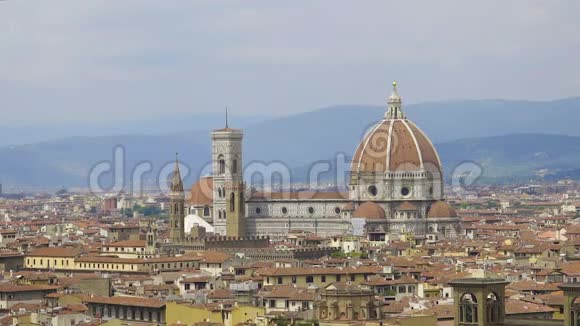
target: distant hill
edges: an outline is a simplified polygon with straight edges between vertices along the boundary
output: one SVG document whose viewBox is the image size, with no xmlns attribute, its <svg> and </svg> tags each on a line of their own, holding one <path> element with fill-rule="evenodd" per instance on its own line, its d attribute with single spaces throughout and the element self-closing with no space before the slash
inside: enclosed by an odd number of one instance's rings
<svg viewBox="0 0 580 326">
<path fill-rule="evenodd" d="M 488 182 L 501 183 L 534 179 L 556 179 L 569 178 L 578 179 L 580 167 L 580 137 L 539 134 L 515 134 L 509 135 L 480 138 L 473 138 L 438 144 L 436 146 L 443 161 L 446 174 L 450 175 L 455 168 L 463 162 L 470 161 L 475 162 L 483 168 L 482 182 Z"/>
<path fill-rule="evenodd" d="M 421 127 L 436 144 L 443 161 L 447 174 L 461 161 L 474 161 L 484 165 L 483 181 L 494 182 L 509 181 L 508 177 L 520 179 L 533 178 L 540 174 L 549 177 L 580 175 L 580 138 L 580 129 L 575 126 L 580 119 L 580 98 L 545 102 L 507 101 L 460 101 L 412 105 L 406 108 L 407 115 Z M 161 166 L 174 158 L 175 152 L 179 152 L 181 160 L 189 165 L 195 173 L 185 181 L 190 183 L 204 173 L 199 170 L 209 161 L 210 129 L 222 125 L 194 124 L 195 131 L 162 132 L 148 125 L 148 131 L 137 133 L 139 126 L 131 125 L 129 135 L 71 137 L 32 144 L 0 147 L 0 182 L 7 186 L 42 186 L 49 187 L 72 186 L 86 186 L 91 166 L 104 160 L 110 160 L 114 146 L 121 144 L 126 150 L 128 170 L 143 161 L 151 161 L 155 170 L 146 177 L 153 180 Z M 340 152 L 350 157 L 367 129 L 384 114 L 384 107 L 354 106 L 338 106 L 269 120 L 245 120 L 237 126 L 245 126 L 244 159 L 246 164 L 255 161 L 268 163 L 275 161 L 284 163 L 298 175 L 294 180 L 301 180 L 311 162 L 333 158 Z M 567 134 L 571 136 L 553 135 L 547 134 Z"/>
<path fill-rule="evenodd" d="M 434 142 L 444 142 L 463 138 L 496 136 L 505 134 L 528 133 L 562 134 L 580 137 L 580 129 L 576 127 L 576 122 L 580 120 L 580 97 L 550 101 L 484 100 L 468 100 L 425 103 L 405 106 L 406 114 L 425 131 Z M 176 114 L 156 117 L 136 116 L 130 121 L 117 121 L 113 123 L 101 124 L 82 123 L 55 125 L 34 125 L 26 127 L 13 127 L 0 124 L 0 146 L 28 144 L 76 136 L 108 136 L 122 134 L 161 134 L 194 130 L 206 132 L 224 124 L 224 112 L 207 113 Z M 340 105 L 320 109 L 300 114 L 296 114 L 273 119 L 266 114 L 250 116 L 235 115 L 229 119 L 233 126 L 242 127 L 259 135 L 261 127 L 277 140 L 291 132 L 295 138 L 297 133 L 307 133 L 316 137 L 331 141 L 332 146 L 336 143 L 332 135 L 336 132 L 359 136 L 367 126 L 381 117 L 385 110 L 384 106 Z M 284 129 L 285 133 L 278 132 L 279 128 Z"/>
</svg>

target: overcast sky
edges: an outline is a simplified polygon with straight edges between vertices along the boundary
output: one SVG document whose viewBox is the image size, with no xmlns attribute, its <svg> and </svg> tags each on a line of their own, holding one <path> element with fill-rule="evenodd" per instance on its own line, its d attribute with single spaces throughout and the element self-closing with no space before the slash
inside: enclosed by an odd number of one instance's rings
<svg viewBox="0 0 580 326">
<path fill-rule="evenodd" d="M 407 103 L 439 100 L 475 98 L 550 99 L 580 95 L 580 1 L 463 1 L 312 1 L 265 1 L 70 0 L 7 0 L 0 3 L 0 125 L 22 125 L 43 122 L 107 121 L 141 116 L 162 116 L 174 112 L 201 112 L 222 111 L 227 104 L 235 114 L 255 114 L 282 115 L 338 104 L 383 104 L 393 79 L 400 83 L 400 92 Z"/>
</svg>

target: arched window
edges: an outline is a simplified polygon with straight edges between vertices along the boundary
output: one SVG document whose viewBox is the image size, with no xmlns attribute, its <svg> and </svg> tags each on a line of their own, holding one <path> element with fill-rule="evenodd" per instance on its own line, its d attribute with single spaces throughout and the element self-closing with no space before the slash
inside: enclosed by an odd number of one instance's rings
<svg viewBox="0 0 580 326">
<path fill-rule="evenodd" d="M 220 175 L 225 173 L 225 160 L 223 155 L 219 155 L 218 158 L 218 172 Z"/>
<path fill-rule="evenodd" d="M 461 296 L 460 305 L 459 307 L 460 309 L 459 319 L 460 325 L 476 323 L 478 322 L 477 305 L 477 301 L 475 297 L 472 293 L 466 293 Z"/>
<path fill-rule="evenodd" d="M 235 210 L 235 194 L 232 192 L 230 195 L 230 212 L 234 212 Z"/>
<path fill-rule="evenodd" d="M 209 206 L 205 206 L 203 210 L 203 215 L 207 217 L 208 216 L 210 215 L 210 211 Z"/>
<path fill-rule="evenodd" d="M 490 322 L 495 323 L 499 322 L 500 317 L 500 303 L 496 294 L 492 292 L 487 297 L 487 303 L 486 308 L 487 320 Z"/>
</svg>

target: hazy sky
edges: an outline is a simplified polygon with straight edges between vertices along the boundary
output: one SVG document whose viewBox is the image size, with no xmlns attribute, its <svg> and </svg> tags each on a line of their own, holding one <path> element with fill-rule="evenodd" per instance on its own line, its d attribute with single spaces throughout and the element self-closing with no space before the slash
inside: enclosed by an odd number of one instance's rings
<svg viewBox="0 0 580 326">
<path fill-rule="evenodd" d="M 237 114 L 287 114 L 337 104 L 383 104 L 393 78 L 400 83 L 400 92 L 408 103 L 459 98 L 501 98 L 550 99 L 580 95 L 580 1 L 463 1 L 312 1 L 259 1 L 75 0 L 0 0 L 0 125 L 21 125 L 41 122 L 106 121 L 142 116 L 160 116 L 175 112 L 211 112 L 228 106 Z"/>
</svg>

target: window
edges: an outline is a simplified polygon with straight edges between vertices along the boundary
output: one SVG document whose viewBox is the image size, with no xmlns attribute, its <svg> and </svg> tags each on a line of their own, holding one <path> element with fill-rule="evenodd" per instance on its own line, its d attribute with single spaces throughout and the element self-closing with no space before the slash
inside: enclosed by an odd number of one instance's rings
<svg viewBox="0 0 580 326">
<path fill-rule="evenodd" d="M 477 301 L 474 295 L 470 293 L 466 293 L 461 296 L 459 311 L 459 320 L 460 324 L 467 323 L 465 324 L 476 323 L 478 322 Z"/>
<path fill-rule="evenodd" d="M 210 215 L 210 210 L 209 206 L 205 206 L 203 210 L 203 215 L 207 217 L 208 216 Z"/>
<path fill-rule="evenodd" d="M 356 277 L 353 273 L 351 276 L 350 274 L 350 279 L 351 281 L 355 281 Z"/>
<path fill-rule="evenodd" d="M 230 195 L 230 212 L 234 212 L 235 210 L 235 194 L 232 192 Z"/>
<path fill-rule="evenodd" d="M 369 195 L 373 197 L 377 196 L 378 192 L 378 190 L 376 186 L 374 185 L 372 185 L 368 187 L 368 191 Z"/>
<path fill-rule="evenodd" d="M 401 190 L 401 195 L 404 197 L 408 197 L 410 194 L 410 189 L 407 187 L 403 187 Z"/>
<path fill-rule="evenodd" d="M 286 207 L 282 207 L 281 212 L 282 210 L 282 214 L 286 215 L 288 213 L 288 209 Z"/>
<path fill-rule="evenodd" d="M 224 174 L 225 172 L 225 160 L 223 156 L 224 155 L 219 155 L 218 158 L 218 173 L 220 174 Z"/>
<path fill-rule="evenodd" d="M 339 282 L 341 281 L 341 275 L 336 275 L 336 281 Z"/>
<path fill-rule="evenodd" d="M 232 165 L 232 173 L 235 174 L 237 173 L 237 166 L 238 164 L 236 159 L 234 159 Z"/>
<path fill-rule="evenodd" d="M 309 207 L 308 209 L 308 213 L 310 214 L 314 214 L 315 211 L 313 207 Z"/>
<path fill-rule="evenodd" d="M 292 282 L 294 285 L 297 281 L 297 280 L 296 276 L 292 276 Z"/>
<path fill-rule="evenodd" d="M 335 207 L 334 211 L 335 213 L 335 214 L 339 215 L 341 213 L 341 209 L 339 207 Z"/>
<path fill-rule="evenodd" d="M 324 282 L 322 283 L 326 282 L 326 277 L 327 276 L 323 275 L 321 277 L 321 282 Z"/>
<path fill-rule="evenodd" d="M 261 208 L 257 207 L 255 210 L 256 214 L 260 214 L 261 212 Z"/>
<path fill-rule="evenodd" d="M 278 277 L 277 280 L 277 284 L 283 284 L 283 278 L 282 277 Z"/>
<path fill-rule="evenodd" d="M 314 281 L 314 277 L 312 276 L 307 276 L 306 278 L 306 282 L 309 283 L 313 283 Z"/>
</svg>

